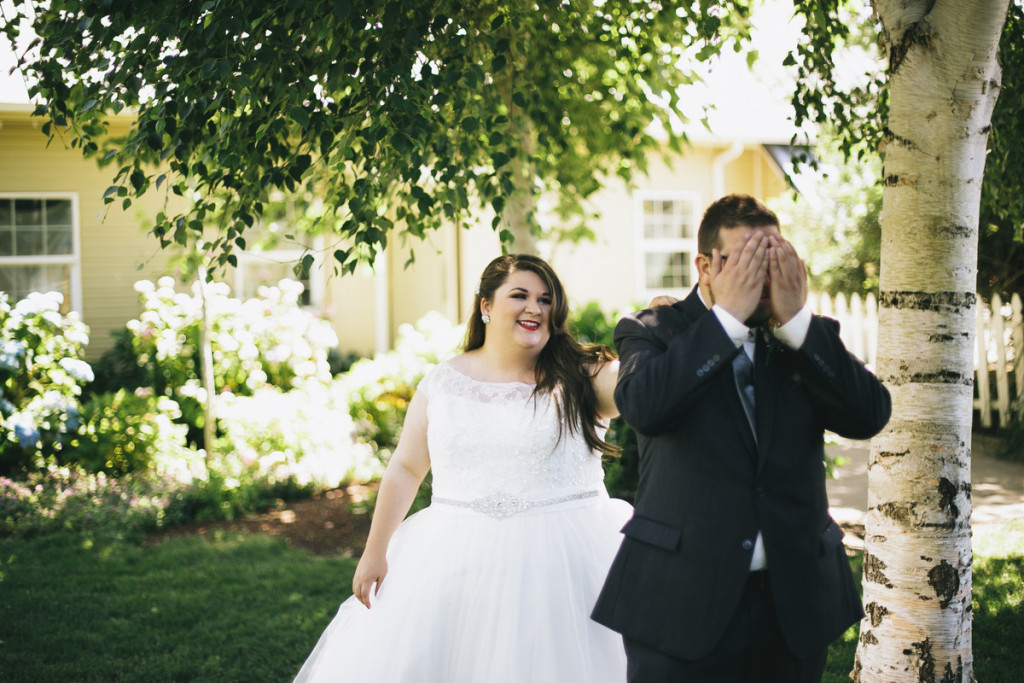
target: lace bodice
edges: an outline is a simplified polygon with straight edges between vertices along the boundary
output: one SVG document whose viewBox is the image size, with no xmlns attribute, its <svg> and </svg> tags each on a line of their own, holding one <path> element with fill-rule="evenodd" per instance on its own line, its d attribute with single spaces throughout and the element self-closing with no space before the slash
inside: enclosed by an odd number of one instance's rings
<svg viewBox="0 0 1024 683">
<path fill-rule="evenodd" d="M 433 496 L 465 500 L 503 496 L 539 501 L 603 488 L 603 472 L 599 455 L 588 448 L 581 434 L 573 433 L 566 426 L 560 440 L 556 407 L 551 397 L 543 395 L 533 400 L 533 385 L 518 383 L 490 383 L 472 379 L 443 362 L 430 371 L 419 386 L 427 397 L 428 442 L 433 478 Z"/>
</svg>

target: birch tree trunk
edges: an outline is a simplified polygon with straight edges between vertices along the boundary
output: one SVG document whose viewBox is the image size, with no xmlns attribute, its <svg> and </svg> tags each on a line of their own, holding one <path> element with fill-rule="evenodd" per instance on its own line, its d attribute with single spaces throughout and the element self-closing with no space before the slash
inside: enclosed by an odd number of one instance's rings
<svg viewBox="0 0 1024 683">
<path fill-rule="evenodd" d="M 538 238 L 530 228 L 531 216 L 536 210 L 536 200 L 532 187 L 536 179 L 535 174 L 529 159 L 534 152 L 533 127 L 526 114 L 522 114 L 517 126 L 521 142 L 521 154 L 510 161 L 516 190 L 509 197 L 501 214 L 500 229 L 509 231 L 515 237 L 511 248 L 514 253 L 538 255 Z"/>
<path fill-rule="evenodd" d="M 979 203 L 989 125 L 1001 78 L 996 53 L 1010 0 L 873 0 L 889 62 L 890 109 L 885 141 L 885 188 L 883 193 L 878 375 L 893 394 L 893 418 L 871 445 L 863 579 L 865 611 L 852 679 L 859 682 L 973 681 L 971 593 L 972 580 L 970 456 Z"/>
<path fill-rule="evenodd" d="M 530 174 L 528 169 L 517 168 L 516 178 L 520 184 L 516 192 L 510 196 L 501 215 L 500 229 L 509 231 L 514 237 L 514 241 L 511 247 L 515 253 L 536 255 L 538 251 L 538 240 L 531 230 L 529 217 L 536 209 L 536 203 L 532 194 L 522 189 L 524 184 L 532 182 L 533 178 Z M 517 166 L 524 166 L 520 162 L 516 161 Z"/>
</svg>

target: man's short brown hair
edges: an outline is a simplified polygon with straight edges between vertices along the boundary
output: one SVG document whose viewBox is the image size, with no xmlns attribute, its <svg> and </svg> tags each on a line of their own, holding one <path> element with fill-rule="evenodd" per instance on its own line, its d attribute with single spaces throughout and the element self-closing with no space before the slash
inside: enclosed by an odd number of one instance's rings
<svg viewBox="0 0 1024 683">
<path fill-rule="evenodd" d="M 700 253 L 710 255 L 714 248 L 721 248 L 719 231 L 723 228 L 734 228 L 739 226 L 758 227 L 773 226 L 779 228 L 779 220 L 775 213 L 754 197 L 743 194 L 730 194 L 720 198 L 706 208 L 698 230 L 698 249 Z"/>
</svg>

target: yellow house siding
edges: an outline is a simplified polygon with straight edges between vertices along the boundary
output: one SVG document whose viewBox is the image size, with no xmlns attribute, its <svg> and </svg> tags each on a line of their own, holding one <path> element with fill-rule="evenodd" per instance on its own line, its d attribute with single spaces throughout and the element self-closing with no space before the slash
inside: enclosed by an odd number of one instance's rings
<svg viewBox="0 0 1024 683">
<path fill-rule="evenodd" d="M 145 233 L 145 217 L 155 215 L 160 209 L 163 198 L 154 193 L 123 211 L 119 202 L 104 206 L 102 196 L 117 169 L 99 168 L 94 160 L 83 158 L 79 149 L 70 149 L 59 138 L 47 145 L 48 138 L 40 132 L 37 122 L 26 113 L 0 112 L 0 193 L 65 193 L 77 197 L 80 255 L 82 318 L 90 328 L 90 343 L 86 350 L 87 359 L 95 362 L 113 343 L 112 334 L 139 313 L 138 297 L 132 286 L 140 279 L 155 279 L 166 273 L 168 254 L 161 251 L 155 238 Z"/>
<path fill-rule="evenodd" d="M 76 198 L 82 314 L 92 333 L 86 357 L 94 361 L 113 345 L 112 335 L 140 312 L 133 284 L 140 279 L 154 280 L 167 273 L 167 263 L 174 253 L 161 251 L 156 239 L 146 233 L 153 216 L 162 208 L 163 194 L 154 192 L 123 211 L 119 202 L 104 206 L 102 196 L 117 169 L 100 167 L 57 139 L 49 145 L 25 107 L 0 106 L 0 194 L 62 193 Z M 647 294 L 639 284 L 642 261 L 638 204 L 643 193 L 672 193 L 692 200 L 697 214 L 720 193 L 745 192 L 765 199 L 788 189 L 775 164 L 758 144 L 737 145 L 714 140 L 692 144 L 671 165 L 652 155 L 647 177 L 638 177 L 631 188 L 615 178 L 589 201 L 600 217 L 591 224 L 596 240 L 575 245 L 541 245 L 541 255 L 549 259 L 565 283 L 570 299 L 578 304 L 597 300 L 605 311 L 625 312 L 645 303 Z M 353 276 L 332 276 L 330 263 L 312 274 L 324 282 L 321 307 L 339 335 L 339 350 L 368 354 L 393 342 L 402 323 L 414 323 L 430 310 L 440 311 L 454 322 L 464 321 L 471 309 L 476 283 L 485 265 L 502 251 L 496 233 L 491 229 L 489 212 L 482 212 L 469 227 L 450 226 L 430 236 L 426 243 L 413 242 L 416 264 L 405 269 L 408 247 L 395 235 L 377 273 L 363 266 Z"/>
<path fill-rule="evenodd" d="M 368 267 L 360 267 L 356 273 L 342 277 L 331 275 L 332 265 L 319 272 L 328 277 L 323 305 L 323 314 L 330 320 L 339 340 L 339 350 L 345 353 L 354 352 L 364 356 L 371 355 L 375 349 L 376 309 L 374 305 L 377 285 L 374 274 Z"/>
<path fill-rule="evenodd" d="M 681 157 L 675 157 L 669 162 L 658 157 L 651 157 L 647 176 L 636 179 L 633 188 L 618 180 L 613 180 L 591 200 L 600 217 L 591 227 L 596 234 L 595 242 L 555 246 L 550 255 L 552 264 L 562 279 L 571 300 L 580 305 L 596 300 L 606 312 L 626 313 L 650 301 L 641 286 L 641 227 L 638 223 L 638 196 L 662 193 L 676 193 L 695 202 L 695 221 L 699 221 L 704 208 L 721 194 L 739 192 L 766 199 L 785 191 L 787 187 L 770 160 L 766 160 L 760 145 L 747 145 L 740 154 L 722 167 L 722 188 L 716 188 L 715 159 L 726 159 L 729 145 L 691 145 Z"/>
<path fill-rule="evenodd" d="M 451 317 L 446 308 L 447 302 L 454 300 L 456 293 L 450 290 L 449 274 L 457 262 L 453 257 L 450 261 L 445 249 L 446 238 L 453 227 L 447 226 L 437 232 L 426 236 L 423 241 L 415 241 L 410 245 L 415 255 L 415 262 L 407 267 L 409 247 L 403 248 L 398 239 L 399 247 L 388 249 L 387 253 L 390 285 L 388 289 L 389 297 L 388 304 L 392 312 L 389 333 L 391 339 L 396 339 L 399 327 L 405 323 L 414 323 L 431 310 L 437 310 Z"/>
<path fill-rule="evenodd" d="M 749 148 L 734 162 L 729 165 L 726 170 L 726 182 L 728 188 L 743 188 L 727 190 L 731 192 L 742 192 L 750 194 L 762 200 L 776 196 L 788 189 L 788 185 L 773 166 L 773 163 L 759 144 L 754 148 Z"/>
</svg>

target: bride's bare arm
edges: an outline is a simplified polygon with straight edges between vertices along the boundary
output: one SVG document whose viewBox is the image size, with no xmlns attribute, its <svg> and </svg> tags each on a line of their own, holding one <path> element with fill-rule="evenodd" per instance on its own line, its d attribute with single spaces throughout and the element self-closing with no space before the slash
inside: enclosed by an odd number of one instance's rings
<svg viewBox="0 0 1024 683">
<path fill-rule="evenodd" d="M 598 369 L 592 380 L 597 399 L 597 405 L 598 415 L 603 419 L 607 420 L 619 416 L 619 411 L 614 400 L 614 391 L 619 369 L 619 360 L 615 359 L 602 364 Z"/>
<path fill-rule="evenodd" d="M 353 581 L 353 595 L 369 609 L 371 587 L 375 583 L 378 591 L 387 573 L 386 550 L 391 537 L 408 512 L 418 489 L 429 469 L 430 463 L 427 445 L 427 432 L 426 397 L 418 391 L 410 401 L 399 442 L 382 478 L 365 550 L 357 566 Z"/>
</svg>

